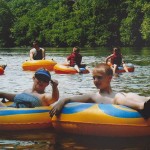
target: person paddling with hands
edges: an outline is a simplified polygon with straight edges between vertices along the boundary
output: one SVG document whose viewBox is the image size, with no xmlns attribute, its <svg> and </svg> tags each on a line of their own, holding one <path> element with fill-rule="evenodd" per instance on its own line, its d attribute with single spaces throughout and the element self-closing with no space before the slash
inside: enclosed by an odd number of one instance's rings
<svg viewBox="0 0 150 150">
<path fill-rule="evenodd" d="M 45 69 L 40 69 L 36 71 L 33 77 L 33 85 L 31 89 L 24 90 L 22 93 L 18 94 L 12 94 L 8 93 L 0 92 L 0 98 L 5 98 L 10 101 L 14 102 L 10 107 L 17 107 L 17 103 L 23 103 L 19 106 L 24 107 L 29 107 L 25 105 L 28 103 L 31 104 L 32 107 L 44 106 L 48 106 L 53 103 L 57 101 L 59 98 L 58 81 L 51 78 L 50 72 Z M 46 87 L 48 86 L 51 85 L 52 87 L 52 92 L 45 92 Z M 4 103 L 0 102 L 0 106 L 6 106 Z"/>
<path fill-rule="evenodd" d="M 51 117 L 53 117 L 55 115 L 59 115 L 64 105 L 69 102 L 81 102 L 85 103 L 87 102 L 94 103 L 111 104 L 124 105 L 132 108 L 136 110 L 140 111 L 144 118 L 146 118 L 146 119 L 150 117 L 150 97 L 146 97 L 133 93 L 115 93 L 112 89 L 110 84 L 113 76 L 113 72 L 110 66 L 105 63 L 101 63 L 94 67 L 92 74 L 93 74 L 93 80 L 94 84 L 98 90 L 98 92 L 96 93 L 88 93 L 83 95 L 73 96 L 68 98 L 64 98 L 59 100 L 51 105 L 50 116 Z"/>
</svg>

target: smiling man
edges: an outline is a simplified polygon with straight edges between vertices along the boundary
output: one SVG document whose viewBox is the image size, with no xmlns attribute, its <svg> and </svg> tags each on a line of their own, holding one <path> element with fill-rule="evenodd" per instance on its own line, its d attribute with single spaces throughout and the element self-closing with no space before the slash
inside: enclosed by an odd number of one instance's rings
<svg viewBox="0 0 150 150">
<path fill-rule="evenodd" d="M 21 103 L 20 107 L 29 107 L 25 105 L 30 103 L 31 107 L 46 106 L 48 106 L 53 103 L 57 101 L 59 98 L 58 81 L 53 79 L 52 81 L 51 77 L 50 72 L 44 69 L 40 69 L 36 71 L 33 77 L 33 85 L 31 89 L 24 90 L 22 93 L 18 94 L 13 94 L 0 92 L 0 98 L 5 98 L 10 101 L 11 101 L 15 102 L 10 106 L 8 107 L 17 107 L 17 103 Z M 52 92 L 46 93 L 45 90 L 48 85 L 51 85 L 52 87 Z M 1 106 L 7 106 L 1 102 L 0 105 Z"/>
</svg>

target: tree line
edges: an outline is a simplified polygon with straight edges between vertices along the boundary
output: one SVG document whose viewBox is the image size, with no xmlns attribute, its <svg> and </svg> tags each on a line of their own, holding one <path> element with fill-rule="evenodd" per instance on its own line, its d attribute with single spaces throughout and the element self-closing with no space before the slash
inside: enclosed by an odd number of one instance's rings
<svg viewBox="0 0 150 150">
<path fill-rule="evenodd" d="M 150 46 L 150 4 L 149 0 L 0 0 L 0 47 L 28 46 L 36 39 L 44 46 L 59 47 L 68 47 L 76 45 L 83 47 L 116 46 L 114 45 L 123 46 Z"/>
</svg>

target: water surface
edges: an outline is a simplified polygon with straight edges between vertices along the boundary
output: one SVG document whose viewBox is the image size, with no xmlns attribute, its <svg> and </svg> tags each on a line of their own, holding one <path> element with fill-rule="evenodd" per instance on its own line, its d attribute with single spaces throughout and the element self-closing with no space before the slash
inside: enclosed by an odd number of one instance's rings
<svg viewBox="0 0 150 150">
<path fill-rule="evenodd" d="M 82 136 L 56 133 L 55 131 L 51 130 L 40 130 L 42 131 L 37 131 L 3 132 L 0 133 L 0 149 L 44 149 L 73 150 L 103 150 L 107 149 L 114 150 L 120 149 L 125 150 L 133 150 L 150 149 L 150 137 L 132 138 L 118 138 L 100 137 Z M 118 77 L 114 77 L 111 84 L 114 91 L 123 92 L 132 92 L 140 94 L 145 96 L 149 96 L 150 94 L 150 48 L 134 49 L 136 48 L 122 48 L 122 52 L 126 61 L 135 65 L 135 72 L 131 73 L 123 73 Z M 32 84 L 32 79 L 34 72 L 24 71 L 22 69 L 22 64 L 24 61 L 29 59 L 29 48 L 24 49 L 0 49 L 0 64 L 7 64 L 7 67 L 5 71 L 5 74 L 0 76 L 0 91 L 14 93 L 21 93 L 24 89 L 31 88 Z M 59 80 L 59 88 L 61 97 L 65 97 L 78 94 L 83 94 L 89 92 L 94 92 L 98 90 L 94 86 L 91 73 L 81 75 L 77 74 L 73 75 L 62 75 L 51 72 L 53 78 Z M 111 54 L 110 50 L 106 48 L 96 48 L 94 49 L 82 49 L 81 52 L 83 56 L 83 62 L 87 64 L 91 71 L 96 64 L 104 61 L 107 56 Z M 66 49 L 54 48 L 56 49 L 48 48 L 46 50 L 46 59 L 51 59 L 53 58 L 56 62 L 61 63 L 65 62 L 66 56 L 73 50 L 70 48 Z M 46 90 L 47 92 L 51 91 L 50 85 Z"/>
</svg>

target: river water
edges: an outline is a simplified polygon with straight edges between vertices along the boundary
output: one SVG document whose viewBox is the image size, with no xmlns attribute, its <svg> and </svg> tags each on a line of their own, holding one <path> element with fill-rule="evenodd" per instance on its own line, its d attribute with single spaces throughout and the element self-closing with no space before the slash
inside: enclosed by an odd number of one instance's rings
<svg viewBox="0 0 150 150">
<path fill-rule="evenodd" d="M 12 131 L 6 132 L 0 132 L 0 149 L 32 149 L 55 150 L 109 150 L 146 150 L 150 149 L 150 137 L 119 138 L 101 137 L 86 136 L 82 136 L 67 134 L 61 134 L 51 130 L 40 130 L 36 131 L 24 131 L 16 132 Z M 111 84 L 114 91 L 125 92 L 133 92 L 142 95 L 146 96 L 150 96 L 150 48 L 134 49 L 136 48 L 122 48 L 122 53 L 126 62 L 134 64 L 136 70 L 132 73 L 123 73 L 118 77 L 114 77 Z M 24 71 L 22 69 L 22 64 L 24 61 L 29 59 L 29 48 L 25 49 L 0 49 L 0 64 L 8 64 L 5 70 L 5 74 L 0 76 L 0 91 L 14 93 L 21 93 L 24 89 L 31 88 L 32 84 L 32 79 L 34 72 Z M 89 92 L 94 92 L 98 90 L 94 86 L 91 73 L 82 75 L 78 74 L 72 75 L 62 75 L 51 72 L 52 78 L 57 79 L 59 82 L 60 97 L 65 97 L 78 94 L 83 94 Z M 97 48 L 93 49 L 82 49 L 81 53 L 83 56 L 83 62 L 87 64 L 90 72 L 96 64 L 104 61 L 107 56 L 111 54 L 111 51 L 105 48 Z M 53 59 L 59 63 L 63 63 L 67 55 L 69 55 L 72 50 L 71 48 L 65 49 L 56 49 L 46 48 L 46 59 Z M 51 90 L 51 86 L 46 89 L 47 92 Z"/>
</svg>

